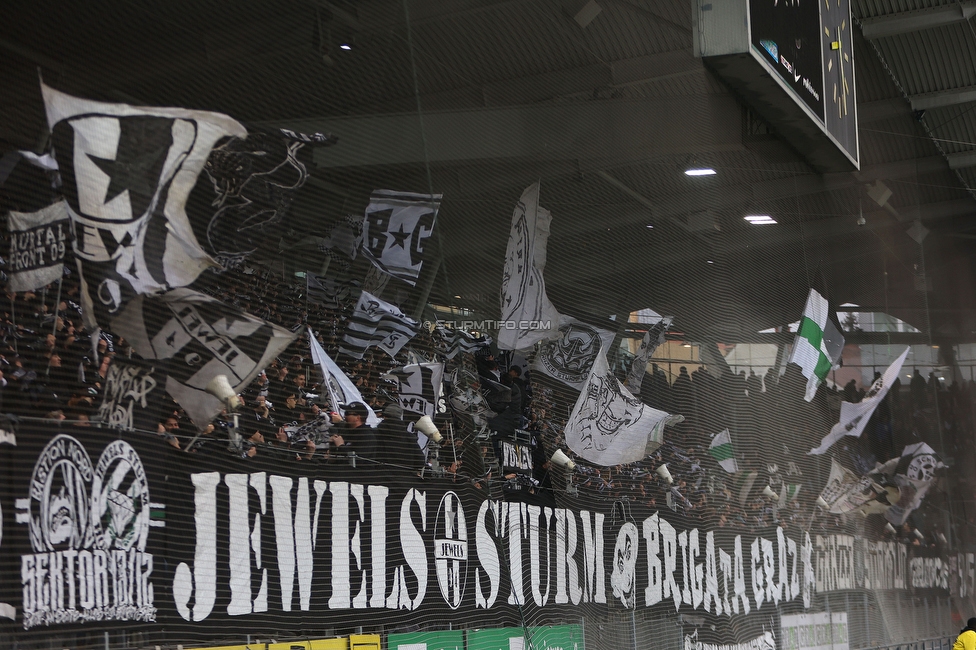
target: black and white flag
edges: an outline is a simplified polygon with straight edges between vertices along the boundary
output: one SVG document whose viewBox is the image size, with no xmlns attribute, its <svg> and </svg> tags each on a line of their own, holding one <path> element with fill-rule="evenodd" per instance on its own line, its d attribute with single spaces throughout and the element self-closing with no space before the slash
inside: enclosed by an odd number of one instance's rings
<svg viewBox="0 0 976 650">
<path fill-rule="evenodd" d="M 643 377 L 646 373 L 647 363 L 657 348 L 665 342 L 666 334 L 673 321 L 673 316 L 664 316 L 647 330 L 631 366 L 626 382 L 628 389 L 639 396 Z"/>
<path fill-rule="evenodd" d="M 935 485 L 936 470 L 944 468 L 945 464 L 939 458 L 934 449 L 924 442 L 904 446 L 901 456 L 890 460 L 875 471 L 890 476 L 891 481 L 898 489 L 896 498 L 889 499 L 892 505 L 883 512 L 886 519 L 895 526 L 903 525 L 910 514 L 919 507 L 930 489 Z"/>
<path fill-rule="evenodd" d="M 339 346 L 339 352 L 357 359 L 362 358 L 367 349 L 372 346 L 377 346 L 392 357 L 396 355 L 405 344 L 417 334 L 420 324 L 408 317 L 397 307 L 363 291 L 360 295 L 354 313 L 349 317 L 345 334 Z"/>
<path fill-rule="evenodd" d="M 832 445 L 845 436 L 860 437 L 875 410 L 884 399 L 891 386 L 898 377 L 902 366 L 911 348 L 906 347 L 904 351 L 872 385 L 861 401 L 856 403 L 842 402 L 839 421 L 823 439 L 818 447 L 813 449 L 808 453 L 812 455 L 819 455 L 825 453 Z"/>
<path fill-rule="evenodd" d="M 41 86 L 68 209 L 75 231 L 74 250 L 82 276 L 81 295 L 86 325 L 92 328 L 105 323 L 136 295 L 154 293 L 188 285 L 215 262 L 199 244 L 185 211 L 186 201 L 215 143 L 225 136 L 246 137 L 246 129 L 230 117 L 215 113 L 175 108 L 142 108 L 84 100 Z"/>
<path fill-rule="evenodd" d="M 386 190 L 375 190 L 365 211 L 362 248 L 364 255 L 369 258 L 378 269 L 414 286 L 421 270 L 425 246 L 433 231 L 442 195 L 419 194 Z"/>
<path fill-rule="evenodd" d="M 399 392 L 400 404 L 404 411 L 417 414 L 417 417 L 425 415 L 434 417 L 437 409 L 437 405 L 442 393 L 442 383 L 444 371 L 444 363 L 420 363 L 405 365 L 394 369 L 388 374 L 399 382 Z"/>
<path fill-rule="evenodd" d="M 491 345 L 493 339 L 485 335 L 477 338 L 462 330 L 451 330 L 442 325 L 436 325 L 434 331 L 434 343 L 436 351 L 448 359 L 452 359 L 459 353 L 468 353 L 472 354 Z"/>
<path fill-rule="evenodd" d="M 10 247 L 7 290 L 14 292 L 20 292 L 41 288 L 62 277 L 65 254 L 70 242 L 69 218 L 65 201 L 58 202 L 34 213 L 9 212 L 7 218 L 10 235 Z"/>
<path fill-rule="evenodd" d="M 351 282 L 343 282 L 306 271 L 306 291 L 308 300 L 313 303 L 333 308 L 338 308 L 350 302 L 357 289 Z"/>
<path fill-rule="evenodd" d="M 246 138 L 230 136 L 214 146 L 206 162 L 200 181 L 193 190 L 188 208 L 197 238 L 222 268 L 237 268 L 252 253 L 271 244 L 277 246 L 279 239 L 278 227 L 286 217 L 297 194 L 308 178 L 308 168 L 312 163 L 312 147 L 335 144 L 335 136 L 320 133 L 306 134 L 285 129 L 263 130 L 253 128 Z"/>
<path fill-rule="evenodd" d="M 526 350 L 536 343 L 557 335 L 560 315 L 547 297 L 543 275 L 546 262 L 547 245 L 552 217 L 549 211 L 539 206 L 540 184 L 535 183 L 524 191 L 514 210 L 504 264 L 501 291 L 501 323 L 498 335 L 498 348 L 504 350 Z"/>
<path fill-rule="evenodd" d="M 672 415 L 644 404 L 624 387 L 610 370 L 605 353 L 599 352 L 565 428 L 565 436 L 568 447 L 581 457 L 595 464 L 607 466 L 637 462 L 660 446 L 663 441 L 663 429 L 667 425 L 679 422 L 685 419 L 680 415 Z"/>
<path fill-rule="evenodd" d="M 369 406 L 356 386 L 329 356 L 315 337 L 314 333 L 309 329 L 310 350 L 312 361 L 318 365 L 323 377 L 322 387 L 327 391 L 332 409 L 344 416 L 346 405 L 358 402 L 366 406 L 368 413 L 365 425 L 372 427 L 377 426 L 380 421 L 373 409 Z"/>
<path fill-rule="evenodd" d="M 582 389 L 599 354 L 612 343 L 614 336 L 612 331 L 602 329 L 564 315 L 559 317 L 557 335 L 543 346 L 533 361 L 531 369 L 545 374 L 578 390 Z"/>
<path fill-rule="evenodd" d="M 167 391 L 184 409 L 193 421 L 201 428 L 205 427 L 223 407 L 220 401 L 206 392 L 205 387 L 217 375 L 225 374 L 236 391 L 240 392 L 280 353 L 296 338 L 297 334 L 253 316 L 214 298 L 182 287 L 157 296 L 140 296 L 129 302 L 112 323 L 112 331 L 125 338 L 139 355 L 146 359 L 169 360 L 165 385 Z"/>
<path fill-rule="evenodd" d="M 328 235 L 320 240 L 318 244 L 318 249 L 329 257 L 331 263 L 337 264 L 344 270 L 348 270 L 351 261 L 356 259 L 362 243 L 363 233 L 363 218 L 351 215 L 342 216 L 332 225 Z"/>
</svg>

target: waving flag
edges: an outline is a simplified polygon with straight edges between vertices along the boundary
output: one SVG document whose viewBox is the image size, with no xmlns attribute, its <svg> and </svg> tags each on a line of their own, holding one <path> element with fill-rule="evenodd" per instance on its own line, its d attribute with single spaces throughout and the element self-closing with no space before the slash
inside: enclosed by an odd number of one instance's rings
<svg viewBox="0 0 976 650">
<path fill-rule="evenodd" d="M 312 166 L 312 147 L 335 144 L 336 138 L 330 134 L 304 134 L 285 129 L 252 129 L 246 138 L 234 137 L 226 139 L 214 147 L 204 168 L 204 174 L 190 196 L 190 209 L 197 238 L 223 268 L 238 266 L 259 247 L 278 244 L 282 221 L 286 218 L 292 203 L 308 178 L 308 168 Z"/>
<path fill-rule="evenodd" d="M 498 336 L 498 348 L 504 350 L 523 350 L 556 334 L 559 318 L 559 314 L 546 295 L 543 273 L 546 262 L 546 248 L 550 230 L 551 216 L 549 211 L 539 206 L 540 184 L 535 183 L 524 191 L 514 211 L 506 252 L 501 289 L 501 322 L 514 324 L 511 328 L 501 327 Z"/>
<path fill-rule="evenodd" d="M 643 378 L 646 372 L 648 361 L 659 346 L 665 342 L 665 337 L 673 321 L 673 316 L 664 316 L 647 330 L 643 338 L 627 377 L 626 384 L 629 390 L 639 395 Z"/>
<path fill-rule="evenodd" d="M 823 439 L 818 447 L 810 451 L 809 455 L 817 455 L 825 453 L 836 441 L 846 436 L 860 437 L 871 416 L 877 407 L 884 399 L 891 386 L 897 378 L 910 348 L 905 350 L 872 385 L 861 402 L 856 403 L 842 402 L 839 421 Z"/>
<path fill-rule="evenodd" d="M 375 190 L 365 211 L 362 247 L 364 255 L 369 258 L 378 269 L 411 285 L 415 285 L 421 271 L 426 243 L 432 234 L 442 195 L 419 194 L 386 190 Z"/>
<path fill-rule="evenodd" d="M 103 324 L 136 295 L 154 293 L 188 285 L 215 262 L 199 245 L 185 211 L 186 201 L 215 143 L 226 136 L 246 137 L 246 130 L 238 122 L 222 114 L 174 108 L 143 108 L 85 100 L 69 96 L 42 84 L 42 92 L 68 209 L 75 231 L 74 250 L 82 275 L 81 297 L 86 325 L 93 328 Z"/>
<path fill-rule="evenodd" d="M 306 271 L 306 290 L 308 301 L 332 308 L 338 308 L 350 301 L 356 290 L 355 286 L 350 282 L 342 282 Z"/>
<path fill-rule="evenodd" d="M 714 436 L 709 447 L 709 453 L 725 471 L 734 474 L 739 470 L 733 452 L 729 430 L 727 428 Z"/>
<path fill-rule="evenodd" d="M 822 295 L 811 288 L 805 307 L 795 341 L 790 361 L 800 366 L 802 373 L 808 380 L 805 397 L 806 402 L 812 400 L 819 385 L 840 357 L 846 340 L 834 324 L 830 314 L 829 302 Z"/>
<path fill-rule="evenodd" d="M 553 337 L 542 346 L 531 365 L 533 372 L 538 371 L 560 381 L 580 391 L 586 383 L 594 364 L 601 353 L 605 355 L 614 338 L 614 332 L 593 326 L 565 315 L 559 316 L 558 328 Z"/>
<path fill-rule="evenodd" d="M 444 371 L 444 363 L 418 363 L 405 365 L 391 370 L 389 374 L 399 382 L 399 392 L 400 404 L 404 411 L 416 414 L 420 416 L 426 415 L 431 417 L 435 415 L 438 401 L 442 393 L 442 383 Z"/>
<path fill-rule="evenodd" d="M 684 420 L 682 416 L 676 416 L 651 408 L 632 395 L 619 381 L 610 370 L 605 353 L 600 351 L 565 428 L 565 437 L 568 445 L 576 454 L 593 463 L 606 466 L 636 462 L 658 447 L 663 442 L 663 429 L 666 425 Z"/>
<path fill-rule="evenodd" d="M 434 332 L 434 345 L 438 353 L 442 354 L 448 359 L 452 359 L 460 352 L 472 354 L 479 350 L 490 346 L 493 340 L 487 336 L 477 338 L 462 330 L 450 330 L 442 325 L 436 325 Z"/>
<path fill-rule="evenodd" d="M 921 442 L 905 446 L 900 457 L 889 461 L 877 471 L 889 473 L 892 482 L 898 489 L 896 499 L 891 499 L 892 506 L 885 510 L 884 515 L 889 522 L 896 526 L 902 525 L 913 511 L 918 508 L 929 490 L 935 485 L 935 471 L 946 466 L 927 443 Z"/>
<path fill-rule="evenodd" d="M 231 386 L 240 393 L 297 335 L 208 296 L 182 287 L 157 296 L 139 296 L 129 302 L 112 322 L 112 331 L 125 338 L 144 359 L 168 360 L 165 386 L 168 393 L 182 406 L 193 420 L 202 430 L 223 407 L 219 400 L 205 391 L 206 386 L 216 375 L 226 375 Z"/>
<path fill-rule="evenodd" d="M 310 328 L 308 331 L 312 361 L 318 365 L 323 376 L 323 386 L 328 392 L 332 406 L 335 410 L 344 416 L 344 406 L 354 402 L 359 402 L 365 405 L 368 411 L 366 425 L 374 427 L 379 423 L 379 419 L 372 408 L 366 403 L 357 387 L 329 356 L 315 337 Z"/>
<path fill-rule="evenodd" d="M 349 317 L 345 335 L 339 346 L 339 351 L 356 359 L 362 358 L 366 350 L 372 346 L 377 346 L 392 357 L 396 355 L 405 344 L 416 335 L 420 324 L 408 317 L 397 307 L 363 291 L 360 295 L 354 313 Z"/>
</svg>

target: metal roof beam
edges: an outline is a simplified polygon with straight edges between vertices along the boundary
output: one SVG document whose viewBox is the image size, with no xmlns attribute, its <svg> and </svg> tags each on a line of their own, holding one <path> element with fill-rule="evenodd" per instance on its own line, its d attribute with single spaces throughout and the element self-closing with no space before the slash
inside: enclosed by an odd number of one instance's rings
<svg viewBox="0 0 976 650">
<path fill-rule="evenodd" d="M 947 157 L 950 169 L 956 170 L 976 166 L 976 151 L 966 151 L 947 154 Z"/>
<path fill-rule="evenodd" d="M 899 218 L 904 221 L 939 219 L 976 214 L 976 202 L 970 198 L 929 203 L 899 209 Z"/>
<path fill-rule="evenodd" d="M 863 34 L 866 40 L 870 40 L 929 29 L 966 21 L 976 14 L 976 2 L 968 2 L 914 11 L 904 12 L 869 18 L 861 20 Z"/>
<path fill-rule="evenodd" d="M 976 85 L 910 96 L 911 104 L 913 110 L 925 110 L 946 107 L 976 101 Z"/>
</svg>

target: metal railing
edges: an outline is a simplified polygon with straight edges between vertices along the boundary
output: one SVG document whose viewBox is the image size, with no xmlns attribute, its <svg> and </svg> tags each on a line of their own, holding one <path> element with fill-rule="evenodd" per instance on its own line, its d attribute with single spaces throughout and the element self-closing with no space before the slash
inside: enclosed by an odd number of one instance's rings
<svg viewBox="0 0 976 650">
<path fill-rule="evenodd" d="M 951 637 L 940 637 L 936 638 L 912 641 L 906 641 L 884 645 L 861 649 L 862 650 L 951 650 L 955 640 L 955 636 Z"/>
</svg>

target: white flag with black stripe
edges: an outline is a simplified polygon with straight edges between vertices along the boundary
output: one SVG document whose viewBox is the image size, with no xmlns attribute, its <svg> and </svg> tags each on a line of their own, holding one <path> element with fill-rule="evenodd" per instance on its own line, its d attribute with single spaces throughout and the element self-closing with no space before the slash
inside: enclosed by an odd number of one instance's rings
<svg viewBox="0 0 976 650">
<path fill-rule="evenodd" d="M 232 387 L 239 392 L 296 338 L 297 334 L 253 316 L 209 296 L 182 287 L 157 296 L 139 296 L 130 302 L 111 323 L 113 332 L 125 338 L 139 355 L 147 359 L 169 360 L 167 367 L 166 390 L 184 409 L 193 421 L 202 429 L 224 408 L 220 401 L 205 391 L 207 384 L 217 375 L 226 375 Z"/>
<path fill-rule="evenodd" d="M 362 251 L 379 270 L 414 286 L 421 270 L 426 243 L 433 231 L 442 195 L 438 194 L 433 195 L 385 190 L 376 190 L 371 194 L 370 202 L 365 211 L 363 226 Z"/>
<path fill-rule="evenodd" d="M 448 359 L 452 359 L 459 353 L 474 353 L 479 350 L 491 346 L 492 338 L 485 335 L 478 338 L 462 330 L 450 330 L 442 325 L 436 325 L 434 332 L 434 345 L 437 352 L 443 355 Z"/>
<path fill-rule="evenodd" d="M 416 335 L 420 325 L 416 321 L 408 317 L 397 307 L 363 291 L 360 295 L 354 313 L 348 318 L 346 332 L 339 346 L 339 352 L 357 359 L 362 358 L 368 347 L 377 346 L 392 357 L 396 355 L 404 345 Z"/>
<path fill-rule="evenodd" d="M 64 257 L 70 242 L 69 218 L 65 201 L 58 202 L 34 213 L 9 212 L 7 216 L 8 228 L 10 232 L 10 248 L 7 290 L 14 292 L 20 292 L 41 288 L 62 277 Z"/>
<path fill-rule="evenodd" d="M 154 293 L 191 284 L 204 269 L 217 264 L 198 243 L 185 211 L 186 201 L 216 142 L 225 136 L 247 137 L 246 129 L 236 121 L 222 114 L 176 108 L 143 108 L 85 100 L 62 93 L 41 84 L 53 146 L 63 184 L 63 191 L 75 232 L 74 250 L 82 276 L 81 297 L 86 325 L 92 328 L 105 323 L 136 295 Z"/>
<path fill-rule="evenodd" d="M 442 383 L 444 371 L 444 363 L 421 363 L 405 365 L 394 369 L 387 373 L 399 382 L 399 392 L 400 404 L 404 411 L 417 414 L 419 416 L 425 415 L 434 417 L 439 399 L 442 393 Z"/>
</svg>

